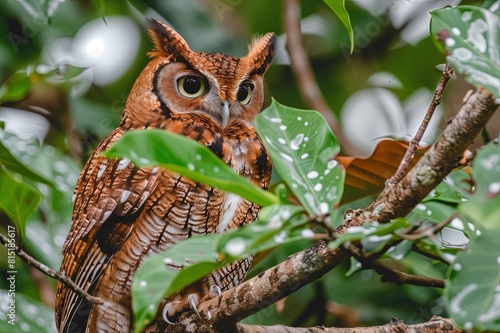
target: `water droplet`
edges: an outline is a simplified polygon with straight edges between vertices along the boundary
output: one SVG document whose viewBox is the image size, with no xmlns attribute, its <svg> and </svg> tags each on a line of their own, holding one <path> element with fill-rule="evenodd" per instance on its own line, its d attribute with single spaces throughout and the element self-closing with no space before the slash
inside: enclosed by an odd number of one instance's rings
<svg viewBox="0 0 500 333">
<path fill-rule="evenodd" d="M 215 166 L 213 169 L 214 172 L 217 173 L 220 171 L 219 167 Z"/>
<path fill-rule="evenodd" d="M 488 187 L 488 192 L 491 194 L 495 195 L 499 193 L 500 193 L 500 182 L 493 182 L 495 183 L 490 183 Z"/>
<path fill-rule="evenodd" d="M 322 202 L 321 204 L 320 202 L 319 208 L 320 214 L 327 214 L 329 210 L 329 206 L 328 203 L 324 202 Z"/>
<path fill-rule="evenodd" d="M 284 159 L 288 161 L 293 162 L 293 158 L 290 156 L 282 152 L 280 152 L 280 156 L 284 158 Z"/>
<path fill-rule="evenodd" d="M 278 138 L 277 140 L 280 144 L 285 145 L 286 144 L 286 140 L 282 138 Z"/>
<path fill-rule="evenodd" d="M 427 207 L 423 204 L 419 203 L 418 205 L 417 203 L 416 209 L 423 211 L 425 211 Z"/>
<path fill-rule="evenodd" d="M 286 131 L 287 127 L 288 126 L 282 125 L 278 128 L 280 128 L 280 130 L 284 131 L 285 129 Z"/>
<path fill-rule="evenodd" d="M 303 120 L 302 119 L 302 117 L 298 116 L 297 119 L 299 121 Z"/>
<path fill-rule="evenodd" d="M 299 146 L 302 142 L 304 138 L 304 134 L 302 133 L 300 133 L 290 142 L 290 146 L 292 150 L 298 150 L 299 148 Z"/>
<path fill-rule="evenodd" d="M 147 281 L 143 281 L 145 280 L 141 281 L 140 281 L 139 285 L 141 286 L 139 287 L 146 287 L 147 285 Z"/>
<path fill-rule="evenodd" d="M 449 37 L 445 39 L 445 45 L 448 47 L 453 47 L 455 44 L 456 43 L 454 39 L 450 37 Z"/>
<path fill-rule="evenodd" d="M 170 258 L 164 258 L 163 261 L 163 263 L 169 265 L 167 264 L 172 264 L 173 262 L 174 261 Z"/>
<path fill-rule="evenodd" d="M 301 159 L 305 159 L 310 155 L 307 153 L 302 154 L 301 157 L 300 155 Z"/>
<path fill-rule="evenodd" d="M 308 126 L 309 124 L 310 123 L 306 121 L 304 124 L 304 126 Z"/>
<path fill-rule="evenodd" d="M 459 263 L 454 263 L 452 267 L 453 267 L 453 270 L 457 271 L 461 271 L 462 269 L 462 265 Z"/>
<path fill-rule="evenodd" d="M 338 164 L 339 163 L 335 160 L 330 160 L 329 162 L 328 160 L 327 167 L 328 169 L 332 169 L 336 167 Z"/>
<path fill-rule="evenodd" d="M 201 161 L 202 158 L 201 155 L 197 154 L 195 157 L 197 161 Z"/>
<path fill-rule="evenodd" d="M 450 225 L 454 228 L 458 230 L 464 230 L 464 225 L 462 221 L 458 218 L 454 218 L 450 223 Z"/>
<path fill-rule="evenodd" d="M 274 123 L 281 123 L 282 121 L 282 119 L 278 118 L 270 118 L 270 121 Z"/>
<path fill-rule="evenodd" d="M 307 178 L 312 179 L 314 179 L 318 177 L 319 175 L 317 171 L 311 171 L 307 174 Z"/>
<path fill-rule="evenodd" d="M 274 236 L 274 241 L 277 243 L 282 243 L 286 240 L 287 236 L 287 234 L 283 231 L 279 233 Z"/>
<path fill-rule="evenodd" d="M 314 186 L 314 190 L 318 192 L 321 191 L 322 187 L 322 185 L 323 184 L 319 183 Z"/>
<path fill-rule="evenodd" d="M 314 236 L 314 232 L 310 229 L 303 229 L 301 232 L 301 236 L 304 238 L 313 238 Z"/>
<path fill-rule="evenodd" d="M 157 166 L 155 167 L 151 170 L 152 175 L 153 174 L 155 174 L 159 171 L 159 167 Z"/>
<path fill-rule="evenodd" d="M 247 242 L 244 238 L 240 237 L 230 239 L 226 244 L 224 248 L 226 253 L 233 256 L 237 256 L 241 254 L 245 251 Z"/>
<path fill-rule="evenodd" d="M 195 167 L 193 163 L 189 162 L 187 165 L 188 170 L 193 171 L 195 170 Z"/>
<path fill-rule="evenodd" d="M 461 34 L 460 30 L 456 27 L 453 27 L 451 30 L 453 34 L 459 36 Z"/>
</svg>

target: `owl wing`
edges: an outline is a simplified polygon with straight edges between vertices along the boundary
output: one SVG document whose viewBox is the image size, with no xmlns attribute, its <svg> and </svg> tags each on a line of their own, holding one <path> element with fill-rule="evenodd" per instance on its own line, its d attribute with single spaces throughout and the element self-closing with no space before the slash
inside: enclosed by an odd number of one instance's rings
<svg viewBox="0 0 500 333">
<path fill-rule="evenodd" d="M 91 294 L 95 287 L 99 277 L 131 231 L 137 218 L 143 209 L 146 200 L 157 184 L 157 169 L 137 169 L 126 159 L 115 159 L 111 160 L 99 155 L 120 137 L 123 132 L 118 129 L 113 132 L 101 143 L 87 163 L 80 177 L 75 192 L 76 198 L 72 221 L 72 227 L 62 250 L 64 257 L 61 269 L 68 277 L 84 290 Z M 91 305 L 81 299 L 73 292 L 60 283 L 57 289 L 57 297 L 59 306 L 56 310 L 56 320 L 60 331 L 66 331 L 75 326 L 84 327 L 90 310 Z"/>
</svg>

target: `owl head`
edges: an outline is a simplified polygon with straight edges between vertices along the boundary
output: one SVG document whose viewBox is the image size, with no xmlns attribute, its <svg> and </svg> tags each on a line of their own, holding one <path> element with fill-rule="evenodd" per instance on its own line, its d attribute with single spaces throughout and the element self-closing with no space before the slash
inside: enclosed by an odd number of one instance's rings
<svg viewBox="0 0 500 333">
<path fill-rule="evenodd" d="M 239 58 L 218 53 L 196 52 L 191 50 L 183 38 L 171 28 L 158 21 L 149 19 L 149 34 L 155 48 L 148 53 L 152 59 L 137 80 L 129 96 L 124 115 L 129 121 L 153 124 L 161 118 L 176 113 L 197 113 L 205 116 L 223 129 L 235 122 L 243 121 L 252 123 L 255 116 L 262 109 L 264 101 L 263 76 L 273 59 L 276 40 L 275 34 L 269 33 L 262 37 L 254 39 L 246 56 Z M 144 112 L 153 108 L 153 112 Z"/>
</svg>

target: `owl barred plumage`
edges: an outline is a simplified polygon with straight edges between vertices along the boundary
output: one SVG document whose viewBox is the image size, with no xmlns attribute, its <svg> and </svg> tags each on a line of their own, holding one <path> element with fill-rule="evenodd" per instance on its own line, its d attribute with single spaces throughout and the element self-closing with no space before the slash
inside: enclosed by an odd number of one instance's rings
<svg viewBox="0 0 500 333">
<path fill-rule="evenodd" d="M 87 292 L 102 299 L 104 304 L 90 304 L 80 298 L 63 284 L 58 283 L 56 301 L 56 321 L 59 332 L 130 332 L 133 324 L 130 290 L 133 274 L 145 257 L 162 251 L 184 239 L 193 235 L 221 232 L 244 225 L 256 219 L 259 210 L 258 206 L 233 194 L 198 183 L 174 173 L 157 167 L 137 168 L 128 160 L 107 159 L 99 154 L 107 149 L 127 131 L 151 128 L 159 128 L 189 137 L 205 145 L 237 172 L 262 188 L 267 188 L 271 172 L 271 162 L 266 149 L 255 131 L 253 120 L 263 106 L 263 77 L 274 56 L 275 35 L 270 33 L 252 43 L 248 55 L 240 59 L 217 53 L 199 53 L 190 50 L 186 42 L 174 31 L 158 21 L 150 20 L 149 32 L 155 47 L 149 54 L 152 59 L 137 79 L 129 95 L 119 126 L 102 141 L 90 158 L 81 174 L 76 187 L 72 226 L 62 251 L 64 256 L 61 270 Z M 190 302 L 197 302 L 208 296 L 210 286 L 217 286 L 223 290 L 233 287 L 242 281 L 253 260 L 248 258 L 222 268 L 166 300 L 169 316 L 190 308 Z M 160 307 L 157 320 L 162 320 Z"/>
</svg>

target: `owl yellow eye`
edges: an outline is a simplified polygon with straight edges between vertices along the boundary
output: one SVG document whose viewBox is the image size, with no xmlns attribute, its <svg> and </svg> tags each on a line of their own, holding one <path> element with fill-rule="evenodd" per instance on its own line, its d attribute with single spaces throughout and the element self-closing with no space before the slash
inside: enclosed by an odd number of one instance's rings
<svg viewBox="0 0 500 333">
<path fill-rule="evenodd" d="M 252 96 L 252 92 L 254 88 L 254 85 L 250 83 L 243 83 L 239 88 L 236 96 L 238 101 L 242 104 L 248 104 L 250 101 Z"/>
<path fill-rule="evenodd" d="M 199 76 L 193 75 L 187 75 L 178 79 L 177 84 L 178 89 L 181 94 L 185 97 L 191 98 L 195 98 L 201 96 L 207 89 L 207 85 L 205 79 Z"/>
</svg>

